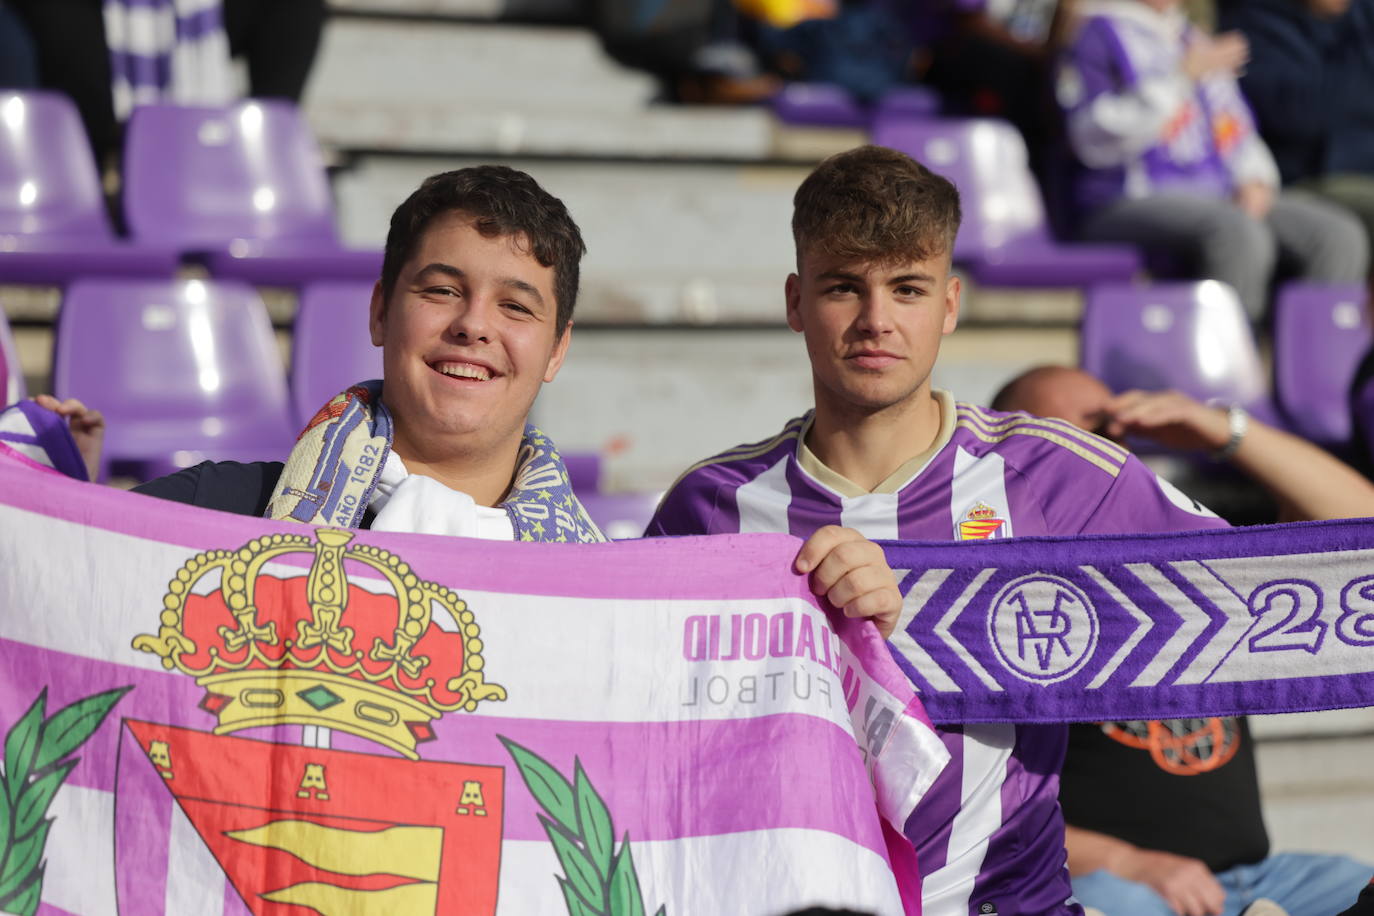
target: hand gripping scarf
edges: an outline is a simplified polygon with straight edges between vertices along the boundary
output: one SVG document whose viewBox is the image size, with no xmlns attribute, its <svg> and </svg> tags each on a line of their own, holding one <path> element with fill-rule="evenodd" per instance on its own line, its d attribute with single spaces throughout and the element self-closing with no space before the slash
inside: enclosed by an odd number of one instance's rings
<svg viewBox="0 0 1374 916">
<path fill-rule="evenodd" d="M 311 420 L 293 448 L 267 507 L 266 517 L 356 529 L 361 522 L 392 446 L 392 421 L 381 399 L 382 382 L 373 380 L 356 385 L 331 399 Z M 518 541 L 591 543 L 605 540 L 572 491 L 566 467 L 551 440 L 531 424 L 526 426 L 518 457 L 517 471 L 509 494 L 501 505 L 510 518 Z"/>
</svg>

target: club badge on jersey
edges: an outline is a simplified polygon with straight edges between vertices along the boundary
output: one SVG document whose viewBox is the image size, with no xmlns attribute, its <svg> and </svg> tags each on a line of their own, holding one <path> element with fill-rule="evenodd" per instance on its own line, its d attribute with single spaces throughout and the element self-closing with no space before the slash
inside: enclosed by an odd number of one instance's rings
<svg viewBox="0 0 1374 916">
<path fill-rule="evenodd" d="M 1011 527 L 1007 519 L 999 515 L 997 509 L 980 500 L 969 508 L 955 525 L 954 535 L 957 540 L 981 540 L 1011 536 Z"/>
</svg>

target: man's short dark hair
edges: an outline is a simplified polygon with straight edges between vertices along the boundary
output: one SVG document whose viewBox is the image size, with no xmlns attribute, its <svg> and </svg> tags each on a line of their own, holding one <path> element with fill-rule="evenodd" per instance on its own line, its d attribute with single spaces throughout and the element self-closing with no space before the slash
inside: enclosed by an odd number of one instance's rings
<svg viewBox="0 0 1374 916">
<path fill-rule="evenodd" d="M 961 219 L 959 195 L 954 185 L 900 151 L 868 144 L 827 158 L 805 179 L 794 196 L 793 232 L 798 259 L 808 253 L 818 253 L 850 262 L 884 264 L 907 260 L 922 261 L 951 252 Z"/>
<path fill-rule="evenodd" d="M 474 217 L 477 230 L 486 237 L 523 236 L 534 258 L 543 266 L 553 268 L 556 305 L 556 336 L 561 336 L 572 319 L 579 282 L 579 263 L 586 249 L 579 230 L 564 204 L 545 190 L 528 174 L 505 166 L 483 165 L 445 172 L 427 178 L 393 213 L 386 241 L 381 280 L 384 294 L 389 299 L 403 266 L 413 254 L 430 222 L 438 215 L 458 210 Z"/>
</svg>

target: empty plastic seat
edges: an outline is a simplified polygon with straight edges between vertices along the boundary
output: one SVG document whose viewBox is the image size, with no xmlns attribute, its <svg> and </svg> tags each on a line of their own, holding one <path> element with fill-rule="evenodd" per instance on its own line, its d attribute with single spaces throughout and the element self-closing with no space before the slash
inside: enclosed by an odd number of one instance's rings
<svg viewBox="0 0 1374 916">
<path fill-rule="evenodd" d="M 91 279 L 73 282 L 63 300 L 54 350 L 54 392 L 60 397 L 76 397 L 105 414 L 106 422 L 104 464 L 132 465 L 131 472 L 144 478 L 205 460 L 285 460 L 297 431 L 290 417 L 285 378 L 270 322 L 262 301 L 252 287 L 233 281 L 151 281 Z"/>
<path fill-rule="evenodd" d="M 1209 281 L 1152 285 L 1103 285 L 1088 290 L 1080 334 L 1081 366 L 1118 392 L 1134 388 L 1149 390 L 1175 389 L 1202 401 L 1212 400 L 1244 406 L 1265 422 L 1276 422 L 1265 374 L 1247 316 L 1234 289 L 1224 283 Z"/>
<path fill-rule="evenodd" d="M 0 92 L 0 283 L 63 285 L 81 273 L 128 276 L 172 276 L 178 264 L 178 252 L 172 247 L 149 248 L 117 241 L 107 219 L 98 173 L 82 123 L 73 103 L 66 96 L 51 92 Z"/>
<path fill-rule="evenodd" d="M 338 240 L 330 190 L 317 145 L 295 106 L 281 101 L 249 101 L 226 107 L 140 106 L 130 119 L 126 145 L 125 210 L 132 236 L 144 242 L 176 246 L 204 262 L 215 276 L 243 279 L 259 284 L 292 286 L 318 279 L 376 279 L 380 273 L 382 251 L 347 249 Z"/>
<path fill-rule="evenodd" d="M 358 381 L 382 378 L 382 350 L 371 343 L 368 316 L 373 283 L 364 281 L 329 281 L 313 283 L 302 290 L 294 326 L 290 381 L 292 402 L 297 426 L 301 429 L 330 398 Z"/>
<path fill-rule="evenodd" d="M 607 537 L 615 540 L 641 537 L 662 497 L 661 493 L 586 494 L 579 491 L 578 496 L 588 514 Z"/>
<path fill-rule="evenodd" d="M 863 105 L 848 91 L 840 86 L 826 83 L 789 83 L 771 100 L 774 113 L 783 123 L 815 126 L 868 128 L 876 117 L 920 119 L 937 117 L 942 102 L 937 92 L 926 87 L 912 86 L 891 89 L 874 105 Z"/>
<path fill-rule="evenodd" d="M 1024 140 L 1011 124 L 993 119 L 921 119 L 881 116 L 874 121 L 873 143 L 901 150 L 956 184 L 962 199 L 963 223 L 953 251 L 955 263 L 970 272 L 979 283 L 996 286 L 1069 287 L 1130 280 L 1141 269 L 1140 255 L 1131 247 L 1111 245 L 1060 244 L 1051 235 L 1041 194 L 1029 167 Z"/>
<path fill-rule="evenodd" d="M 1276 299 L 1274 337 L 1275 396 L 1291 430 L 1325 445 L 1344 445 L 1353 434 L 1348 395 L 1359 363 L 1374 341 L 1367 312 L 1367 290 L 1358 286 L 1295 284 L 1284 285 Z"/>
</svg>

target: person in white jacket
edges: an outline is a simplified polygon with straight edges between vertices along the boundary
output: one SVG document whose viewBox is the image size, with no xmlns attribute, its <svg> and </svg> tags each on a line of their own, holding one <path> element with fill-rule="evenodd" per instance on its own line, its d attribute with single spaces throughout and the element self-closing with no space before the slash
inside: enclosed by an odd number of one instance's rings
<svg viewBox="0 0 1374 916">
<path fill-rule="evenodd" d="M 1234 285 L 1252 318 L 1261 319 L 1267 309 L 1268 287 L 1280 258 L 1290 263 L 1295 276 L 1321 282 L 1362 283 L 1369 261 L 1369 241 L 1357 219 L 1339 206 L 1298 191 L 1279 190 L 1279 171 L 1237 86 L 1236 77 L 1246 63 L 1249 48 L 1243 36 L 1234 32 L 1213 37 L 1188 24 L 1176 0 L 1085 0 L 1079 7 L 1079 25 L 1059 66 L 1055 93 L 1066 114 L 1069 143 L 1082 166 L 1074 186 L 1076 206 L 1084 213 L 1083 235 L 1094 240 L 1126 242 L 1164 251 L 1202 276 Z"/>
</svg>

